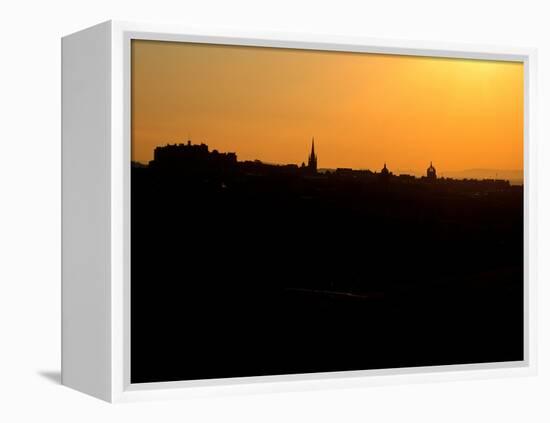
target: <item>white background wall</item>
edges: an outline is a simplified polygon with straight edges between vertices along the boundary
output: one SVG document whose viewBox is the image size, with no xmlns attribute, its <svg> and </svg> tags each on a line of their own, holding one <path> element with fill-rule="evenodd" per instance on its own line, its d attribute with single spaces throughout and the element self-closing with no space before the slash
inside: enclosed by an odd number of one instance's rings
<svg viewBox="0 0 550 423">
<path fill-rule="evenodd" d="M 549 8 L 546 1 L 501 1 L 463 0 L 454 2 L 438 0 L 324 1 L 273 0 L 269 1 L 157 0 L 31 1 L 2 2 L 0 18 L 0 282 L 0 421 L 118 422 L 127 421 L 236 421 L 241 422 L 326 421 L 519 422 L 550 422 L 550 346 L 548 268 L 550 207 L 548 185 L 550 162 L 548 143 L 550 111 L 550 39 Z M 180 23 L 185 25 L 353 35 L 376 37 L 500 44 L 539 48 L 538 159 L 540 181 L 538 246 L 539 262 L 539 376 L 527 378 L 438 383 L 314 392 L 228 397 L 159 403 L 155 402 L 112 406 L 59 385 L 60 353 L 60 36 L 111 18 L 127 20 Z"/>
</svg>

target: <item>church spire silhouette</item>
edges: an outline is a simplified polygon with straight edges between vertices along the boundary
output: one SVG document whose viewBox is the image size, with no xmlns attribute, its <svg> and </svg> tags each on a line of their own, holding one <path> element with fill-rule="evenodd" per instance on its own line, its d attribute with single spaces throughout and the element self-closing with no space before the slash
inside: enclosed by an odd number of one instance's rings
<svg viewBox="0 0 550 423">
<path fill-rule="evenodd" d="M 315 153 L 314 138 L 315 137 L 312 137 L 312 141 L 311 152 L 308 158 L 308 166 L 307 166 L 310 172 L 315 173 L 317 172 L 317 157 Z"/>
</svg>

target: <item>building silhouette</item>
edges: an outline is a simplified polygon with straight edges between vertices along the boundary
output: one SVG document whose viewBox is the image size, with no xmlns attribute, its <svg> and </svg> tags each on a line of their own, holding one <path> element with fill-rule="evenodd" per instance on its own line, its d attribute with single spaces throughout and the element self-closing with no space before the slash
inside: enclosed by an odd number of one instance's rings
<svg viewBox="0 0 550 423">
<path fill-rule="evenodd" d="M 391 173 L 387 167 L 386 163 L 384 163 L 384 165 L 380 172 L 379 176 L 381 181 L 387 182 L 393 174 Z"/>
<path fill-rule="evenodd" d="M 433 166 L 431 161 L 430 164 L 430 165 L 427 170 L 427 174 L 426 175 L 428 179 L 433 180 L 437 179 L 436 169 Z"/>
<path fill-rule="evenodd" d="M 170 144 L 163 146 L 156 147 L 154 151 L 154 158 L 149 164 L 152 168 L 171 169 L 182 171 L 194 171 L 201 170 L 205 171 L 215 169 L 233 169 L 237 164 L 237 155 L 231 152 L 225 153 L 221 153 L 216 150 L 210 151 L 208 145 L 203 143 L 199 144 L 193 144 L 190 140 L 185 144 L 181 143 L 177 144 Z"/>
<path fill-rule="evenodd" d="M 307 168 L 309 172 L 313 173 L 317 173 L 317 157 L 315 153 L 314 140 L 314 138 L 312 138 L 312 143 L 311 152 L 308 158 L 308 163 Z"/>
</svg>

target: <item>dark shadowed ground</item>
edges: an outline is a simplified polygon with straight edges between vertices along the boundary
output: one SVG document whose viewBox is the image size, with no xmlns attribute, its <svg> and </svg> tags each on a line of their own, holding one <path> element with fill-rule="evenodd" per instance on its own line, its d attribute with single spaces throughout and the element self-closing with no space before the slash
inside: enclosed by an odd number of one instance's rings
<svg viewBox="0 0 550 423">
<path fill-rule="evenodd" d="M 257 168 L 195 171 L 132 168 L 131 378 L 133 383 L 178 380 L 523 360 L 523 187 L 500 188 L 445 182 L 382 180 L 374 174 L 363 178 Z"/>
</svg>

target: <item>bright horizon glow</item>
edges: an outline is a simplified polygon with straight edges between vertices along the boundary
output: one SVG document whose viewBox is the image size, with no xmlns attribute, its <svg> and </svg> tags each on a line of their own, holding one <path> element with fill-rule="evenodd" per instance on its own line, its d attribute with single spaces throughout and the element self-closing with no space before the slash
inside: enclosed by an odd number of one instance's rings
<svg viewBox="0 0 550 423">
<path fill-rule="evenodd" d="M 379 170 L 386 161 L 390 170 L 400 173 L 424 174 L 431 160 L 440 175 L 472 169 L 487 169 L 523 172 L 523 63 L 512 62 L 339 52 L 134 40 L 132 44 L 132 160 L 143 162 L 151 160 L 155 146 L 184 142 L 205 143 L 212 149 L 237 153 L 238 160 L 260 160 L 264 162 L 283 164 L 307 162 L 313 135 L 320 168 L 349 168 Z"/>
</svg>

